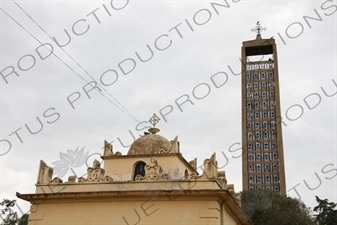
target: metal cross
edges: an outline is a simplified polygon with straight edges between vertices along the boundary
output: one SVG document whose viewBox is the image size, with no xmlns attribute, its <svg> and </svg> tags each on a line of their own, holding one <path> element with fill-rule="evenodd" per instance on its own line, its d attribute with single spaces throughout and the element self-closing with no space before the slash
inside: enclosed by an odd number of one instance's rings
<svg viewBox="0 0 337 225">
<path fill-rule="evenodd" d="M 265 28 L 264 28 L 261 26 L 259 21 L 255 24 L 258 25 L 254 28 L 250 30 L 253 32 L 259 33 L 257 34 L 260 35 L 262 31 L 265 31 L 267 29 Z"/>
<path fill-rule="evenodd" d="M 158 123 L 160 119 L 158 116 L 156 116 L 155 112 L 148 122 L 150 122 L 150 123 L 154 128 L 157 123 L 158 125 Z"/>
</svg>

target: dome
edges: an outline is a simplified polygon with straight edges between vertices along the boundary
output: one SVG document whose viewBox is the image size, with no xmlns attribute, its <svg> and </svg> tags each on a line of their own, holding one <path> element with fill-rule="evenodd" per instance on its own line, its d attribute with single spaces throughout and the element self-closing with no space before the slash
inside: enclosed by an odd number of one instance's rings
<svg viewBox="0 0 337 225">
<path fill-rule="evenodd" d="M 169 141 L 165 138 L 160 135 L 152 133 L 149 133 L 137 139 L 131 146 L 128 152 L 128 155 L 150 154 L 155 154 L 166 153 L 170 151 L 172 146 L 171 142 Z"/>
</svg>

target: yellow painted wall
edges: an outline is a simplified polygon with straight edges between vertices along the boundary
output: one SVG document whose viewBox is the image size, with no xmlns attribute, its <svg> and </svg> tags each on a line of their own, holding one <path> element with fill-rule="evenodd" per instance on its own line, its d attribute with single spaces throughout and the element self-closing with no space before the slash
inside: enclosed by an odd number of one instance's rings
<svg viewBox="0 0 337 225">
<path fill-rule="evenodd" d="M 224 216 L 223 221 L 229 221 L 223 224 L 230 225 L 235 224 L 228 213 L 221 213 L 221 207 L 219 203 L 216 199 L 201 197 L 199 199 L 184 197 L 170 196 L 158 197 L 152 194 L 151 196 L 138 197 L 134 198 L 127 197 L 121 198 L 116 198 L 80 199 L 58 202 L 50 200 L 41 205 L 34 206 L 29 219 L 29 225 L 67 225 L 71 224 L 96 225 L 102 225 L 113 224 L 126 225 L 131 224 L 148 225 L 181 224 L 192 225 L 220 224 L 221 218 L 221 214 Z"/>
</svg>

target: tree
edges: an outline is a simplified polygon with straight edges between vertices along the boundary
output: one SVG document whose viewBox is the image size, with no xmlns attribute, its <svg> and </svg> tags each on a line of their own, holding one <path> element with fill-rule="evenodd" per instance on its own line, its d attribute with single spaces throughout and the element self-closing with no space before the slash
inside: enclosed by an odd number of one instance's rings
<svg viewBox="0 0 337 225">
<path fill-rule="evenodd" d="M 30 215 L 26 214 L 21 215 L 23 216 L 18 220 L 18 225 L 27 225 L 28 223 L 28 216 Z"/>
<path fill-rule="evenodd" d="M 328 202 L 328 199 L 324 199 L 324 200 L 321 199 L 317 196 L 315 196 L 318 204 L 313 210 L 316 212 L 318 212 L 319 213 L 315 215 L 315 221 L 320 225 L 333 225 L 337 224 L 337 211 L 335 208 L 337 205 L 336 203 L 332 202 Z"/>
<path fill-rule="evenodd" d="M 4 199 L 0 204 L 1 208 L 0 209 L 0 219 L 3 221 L 0 221 L 0 225 L 27 225 L 28 223 L 28 214 L 24 214 L 20 219 L 16 212 L 12 209 L 15 205 L 16 204 L 16 200 L 12 200 Z"/>
<path fill-rule="evenodd" d="M 244 191 L 242 194 L 242 208 L 246 215 L 251 221 L 254 225 L 290 225 L 288 224 L 297 225 L 310 225 L 314 224 L 312 219 L 310 215 L 310 210 L 306 207 L 304 203 L 297 199 L 288 197 L 282 196 L 274 192 L 263 190 L 255 190 L 251 191 Z"/>
</svg>

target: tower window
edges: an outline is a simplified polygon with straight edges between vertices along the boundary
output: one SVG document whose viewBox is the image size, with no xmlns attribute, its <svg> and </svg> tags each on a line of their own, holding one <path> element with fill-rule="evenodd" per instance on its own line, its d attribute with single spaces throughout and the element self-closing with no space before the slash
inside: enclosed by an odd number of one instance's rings
<svg viewBox="0 0 337 225">
<path fill-rule="evenodd" d="M 264 156 L 264 161 L 269 161 L 269 153 L 265 153 Z M 269 144 L 267 142 L 264 144 Z M 269 164 L 268 167 L 269 169 Z M 269 172 L 268 170 L 267 172 Z"/>
<path fill-rule="evenodd" d="M 249 92 L 247 94 L 247 100 L 251 100 L 253 98 L 253 94 Z"/>
<path fill-rule="evenodd" d="M 259 99 L 259 93 L 258 92 L 254 92 L 254 99 Z"/>
<path fill-rule="evenodd" d="M 252 122 L 248 122 L 247 125 L 247 129 L 253 129 Z"/>
<path fill-rule="evenodd" d="M 247 147 L 249 151 L 253 150 L 253 147 L 252 143 L 249 143 L 248 142 Z"/>
<path fill-rule="evenodd" d="M 254 90 L 260 89 L 259 88 L 259 84 L 256 82 L 254 82 Z"/>
<path fill-rule="evenodd" d="M 255 183 L 254 178 L 255 177 L 251 175 L 250 177 L 249 175 L 249 183 Z"/>
<path fill-rule="evenodd" d="M 254 75 L 254 80 L 258 80 L 259 78 L 258 74 L 256 72 Z"/>
<path fill-rule="evenodd" d="M 261 75 L 261 79 L 265 79 L 266 77 L 264 72 L 262 72 Z"/>
<path fill-rule="evenodd" d="M 253 164 L 249 164 L 249 172 L 255 172 L 254 169 L 254 165 Z"/>
<path fill-rule="evenodd" d="M 261 183 L 262 182 L 261 177 L 262 176 L 258 176 L 256 177 L 257 179 L 257 183 Z"/>
<path fill-rule="evenodd" d="M 250 106 L 252 106 L 250 101 L 249 103 L 248 101 L 247 105 L 247 109 L 250 110 L 253 108 Z"/>
<path fill-rule="evenodd" d="M 264 150 L 269 150 L 269 142 L 264 142 Z M 269 161 L 269 156 L 268 159 Z"/>
<path fill-rule="evenodd" d="M 270 99 L 271 98 L 274 98 L 274 92 L 272 90 L 269 94 Z"/>
<path fill-rule="evenodd" d="M 259 142 L 256 142 L 256 148 L 257 152 L 259 150 L 261 150 L 261 146 Z M 259 158 L 260 161 L 260 155 L 259 157 L 255 156 L 257 157 L 255 158 Z"/>
<path fill-rule="evenodd" d="M 250 74 L 246 74 L 246 80 L 250 80 Z M 249 70 L 250 69 L 248 64 L 247 66 L 247 70 Z"/>
<path fill-rule="evenodd" d="M 276 175 L 274 175 L 274 183 L 278 183 L 278 176 Z"/>
<path fill-rule="evenodd" d="M 257 153 L 256 156 L 256 161 L 260 161 L 261 160 L 260 153 Z M 258 144 L 257 142 L 256 144 Z"/>
<path fill-rule="evenodd" d="M 251 90 L 252 88 L 252 84 L 250 83 L 248 83 L 246 84 L 247 90 Z"/>
<path fill-rule="evenodd" d="M 255 119 L 260 119 L 260 112 L 255 112 Z"/>
<path fill-rule="evenodd" d="M 266 82 L 263 82 L 261 83 L 262 89 L 266 89 Z"/>
<path fill-rule="evenodd" d="M 273 79 L 273 72 L 269 72 L 269 79 Z"/>
<path fill-rule="evenodd" d="M 264 132 L 263 135 L 264 137 L 263 138 L 264 140 L 268 140 L 269 139 L 268 134 L 268 132 Z"/>
<path fill-rule="evenodd" d="M 255 139 L 258 140 L 260 139 L 260 132 L 255 132 Z M 258 143 L 257 142 L 257 144 L 258 144 Z"/>
<path fill-rule="evenodd" d="M 274 142 L 272 142 L 272 150 L 278 149 L 277 148 L 277 144 Z"/>
<path fill-rule="evenodd" d="M 262 99 L 266 99 L 267 97 L 267 96 L 266 92 L 262 92 Z"/>
<path fill-rule="evenodd" d="M 141 162 L 143 161 L 139 162 L 138 162 L 134 168 L 134 174 L 133 179 L 134 181 L 137 175 L 141 175 L 142 177 L 145 176 L 145 164 L 146 166 L 145 162 Z"/>
<path fill-rule="evenodd" d="M 260 125 L 259 122 L 255 122 L 255 129 L 260 129 Z"/>
<path fill-rule="evenodd" d="M 276 132 L 271 132 L 271 139 L 276 139 Z"/>
<path fill-rule="evenodd" d="M 259 102 L 255 102 L 255 104 L 253 105 L 255 105 L 254 109 L 259 109 Z"/>
<path fill-rule="evenodd" d="M 253 140 L 253 133 L 252 132 L 248 132 L 247 134 L 248 138 L 248 140 Z"/>
</svg>

